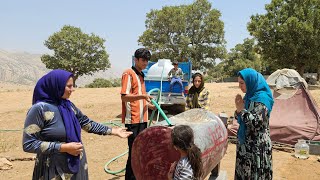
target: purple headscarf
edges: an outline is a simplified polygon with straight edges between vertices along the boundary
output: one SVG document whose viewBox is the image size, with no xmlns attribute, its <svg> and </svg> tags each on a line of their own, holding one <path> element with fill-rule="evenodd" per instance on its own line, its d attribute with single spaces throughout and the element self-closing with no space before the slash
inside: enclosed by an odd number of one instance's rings
<svg viewBox="0 0 320 180">
<path fill-rule="evenodd" d="M 74 75 L 68 71 L 57 69 L 57 70 L 53 70 L 47 74 L 42 77 L 37 83 L 34 90 L 32 104 L 35 104 L 39 102 L 46 102 L 52 104 L 57 105 L 64 122 L 66 133 L 66 142 L 81 142 L 81 127 L 79 122 L 71 106 L 71 102 L 66 99 L 62 99 L 68 79 Z M 67 156 L 69 170 L 73 173 L 79 172 L 80 160 L 79 156 L 74 156 L 69 154 Z"/>
</svg>

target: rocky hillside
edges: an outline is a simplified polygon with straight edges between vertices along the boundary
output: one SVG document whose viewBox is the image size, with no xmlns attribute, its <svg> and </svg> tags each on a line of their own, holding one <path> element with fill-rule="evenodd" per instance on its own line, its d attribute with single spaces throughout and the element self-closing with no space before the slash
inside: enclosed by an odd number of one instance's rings
<svg viewBox="0 0 320 180">
<path fill-rule="evenodd" d="M 10 52 L 0 49 L 0 82 L 11 83 L 23 85 L 34 85 L 39 78 L 49 71 L 41 61 L 40 59 L 41 55 L 39 54 L 32 54 L 25 52 Z M 121 70 L 110 69 L 103 72 L 98 72 L 91 76 L 84 76 L 79 78 L 76 82 L 78 86 L 83 86 L 92 82 L 96 78 L 119 78 L 121 74 Z"/>
<path fill-rule="evenodd" d="M 40 77 L 48 71 L 45 67 L 45 66 L 40 60 L 40 55 L 25 53 L 27 52 L 9 52 L 2 50 L 0 50 L 0 81 L 19 84 L 30 85 L 34 84 L 39 78 Z"/>
</svg>

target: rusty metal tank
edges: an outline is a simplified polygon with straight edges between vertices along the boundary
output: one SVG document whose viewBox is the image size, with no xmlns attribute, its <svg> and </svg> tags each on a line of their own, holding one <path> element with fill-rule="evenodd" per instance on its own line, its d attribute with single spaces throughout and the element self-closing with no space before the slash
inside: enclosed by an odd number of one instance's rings
<svg viewBox="0 0 320 180">
<path fill-rule="evenodd" d="M 162 180 L 167 179 L 167 174 L 172 163 L 179 160 L 180 153 L 173 148 L 171 140 L 171 132 L 173 127 L 169 127 L 165 121 L 162 121 L 146 129 L 137 136 L 133 144 L 132 151 L 132 159 L 131 159 L 133 171 L 137 180 Z M 204 172 L 203 177 L 204 179 L 220 161 L 225 154 L 227 149 L 227 131 L 225 125 L 218 116 L 209 111 L 201 109 L 192 109 L 177 115 L 170 118 L 172 125 L 182 125 L 180 124 L 188 125 L 193 129 L 195 138 L 195 143 L 200 149 L 202 153 L 203 170 Z"/>
</svg>

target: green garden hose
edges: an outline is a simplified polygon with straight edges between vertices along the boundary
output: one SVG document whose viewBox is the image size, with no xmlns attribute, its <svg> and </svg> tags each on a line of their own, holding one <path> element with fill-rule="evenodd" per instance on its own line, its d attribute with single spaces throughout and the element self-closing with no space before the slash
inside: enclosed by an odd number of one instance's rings
<svg viewBox="0 0 320 180">
<path fill-rule="evenodd" d="M 108 122 L 104 122 L 100 124 L 107 125 L 113 126 L 122 127 L 122 123 L 121 120 L 111 120 Z M 118 121 L 119 121 L 119 123 L 115 122 Z"/>
<path fill-rule="evenodd" d="M 125 171 L 125 168 L 122 169 L 117 171 L 112 171 L 108 168 L 109 164 L 119 158 L 127 154 L 128 153 L 128 149 L 127 151 L 113 158 L 106 163 L 104 167 L 105 172 L 110 174 L 115 175 L 124 171 Z"/>
<path fill-rule="evenodd" d="M 156 101 L 156 105 L 157 103 L 158 104 L 160 97 L 161 92 L 160 94 L 161 91 L 159 90 L 161 89 L 155 88 L 153 89 L 148 92 L 148 95 L 152 95 L 150 94 L 154 92 L 154 91 L 158 91 Z M 153 118 L 157 109 L 156 109 L 154 110 L 153 110 L 150 116 L 149 121 L 148 127 L 150 127 L 153 120 Z M 155 104 L 154 102 L 151 103 Z"/>
<path fill-rule="evenodd" d="M 166 121 L 168 125 L 168 126 L 172 126 L 171 122 L 167 117 L 161 108 L 158 104 L 159 103 L 156 103 L 152 98 L 151 101 L 156 107 L 160 113 Z M 152 120 L 151 118 L 150 122 Z"/>
<path fill-rule="evenodd" d="M 114 122 L 118 120 L 112 120 L 108 122 L 104 122 L 100 124 L 106 125 L 110 125 L 115 126 L 122 127 L 122 124 L 120 120 L 120 123 L 118 123 Z M 23 131 L 23 129 L 0 129 L 0 132 L 10 132 L 19 131 Z"/>
<path fill-rule="evenodd" d="M 18 131 L 22 131 L 24 129 L 0 129 L 0 132 L 7 132 Z"/>
<path fill-rule="evenodd" d="M 165 119 L 169 126 L 172 126 L 171 122 L 167 117 L 161 108 L 158 103 L 159 99 L 160 89 L 156 88 L 154 88 L 148 92 L 148 95 L 155 91 L 158 91 L 157 100 L 151 99 L 152 104 L 156 106 L 156 109 L 152 111 L 152 113 L 149 119 L 149 123 L 148 127 L 150 126 L 154 115 L 156 110 L 158 110 L 163 117 Z M 125 168 L 122 169 L 117 171 L 111 171 L 108 167 L 110 163 L 123 156 L 129 152 L 127 151 L 113 158 L 106 163 L 104 167 L 105 172 L 106 172 L 110 174 L 115 175 L 124 171 L 125 171 Z"/>
</svg>

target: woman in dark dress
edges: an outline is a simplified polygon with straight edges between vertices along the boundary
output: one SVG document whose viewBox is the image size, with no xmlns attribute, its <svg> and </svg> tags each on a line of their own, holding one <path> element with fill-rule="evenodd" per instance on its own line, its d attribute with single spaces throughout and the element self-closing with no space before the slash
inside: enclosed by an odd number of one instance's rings
<svg viewBox="0 0 320 180">
<path fill-rule="evenodd" d="M 68 179 L 77 180 L 88 180 L 88 168 L 86 154 L 81 139 L 81 129 L 91 133 L 102 135 L 116 135 L 123 138 L 127 137 L 133 132 L 126 132 L 125 128 L 111 128 L 95 122 L 90 119 L 79 110 L 72 102 L 68 100 L 71 94 L 74 90 L 73 83 L 73 74 L 67 71 L 61 70 L 53 70 L 41 78 L 37 83 L 34 90 L 33 97 L 32 106 L 28 112 L 25 122 L 23 136 L 23 147 L 24 151 L 37 154 L 33 175 L 34 180 Z"/>
<path fill-rule="evenodd" d="M 240 126 L 237 133 L 238 137 L 236 156 L 235 179 L 240 180 L 248 179 L 259 180 L 267 180 L 272 179 L 273 174 L 272 167 L 272 145 L 270 137 L 269 123 L 270 113 L 272 111 L 273 103 L 273 97 L 270 89 L 262 75 L 253 69 L 248 68 L 242 70 L 238 73 L 239 77 L 238 76 L 239 87 L 245 95 L 243 99 L 239 93 L 235 99 L 236 109 L 235 116 Z"/>
</svg>

